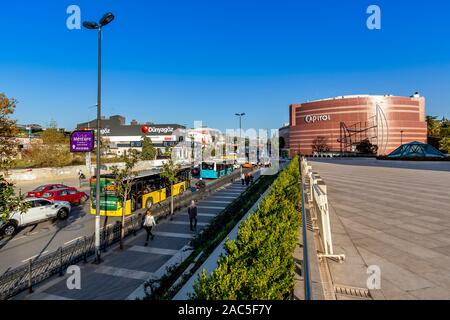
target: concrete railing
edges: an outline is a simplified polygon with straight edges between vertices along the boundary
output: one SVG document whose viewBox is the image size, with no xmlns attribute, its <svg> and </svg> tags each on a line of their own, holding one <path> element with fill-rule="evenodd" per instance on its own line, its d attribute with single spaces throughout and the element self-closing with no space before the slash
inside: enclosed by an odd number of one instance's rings
<svg viewBox="0 0 450 320">
<path fill-rule="evenodd" d="M 308 199 L 308 203 L 310 204 L 311 212 L 311 219 L 313 223 L 314 229 L 318 231 L 323 249 L 323 253 L 319 254 L 319 258 L 330 258 L 342 261 L 346 258 L 344 254 L 335 254 L 333 248 L 330 218 L 329 212 L 327 190 L 327 186 L 317 173 L 313 172 L 311 167 L 304 157 L 301 161 L 302 171 L 309 186 Z"/>
</svg>

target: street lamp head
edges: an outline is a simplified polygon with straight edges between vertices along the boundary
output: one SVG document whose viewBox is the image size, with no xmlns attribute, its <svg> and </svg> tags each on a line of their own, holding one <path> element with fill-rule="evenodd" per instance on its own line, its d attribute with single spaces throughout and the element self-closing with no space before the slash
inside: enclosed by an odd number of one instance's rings
<svg viewBox="0 0 450 320">
<path fill-rule="evenodd" d="M 105 26 L 114 20 L 114 15 L 110 12 L 108 12 L 101 18 L 99 22 L 101 27 Z"/>
<path fill-rule="evenodd" d="M 99 25 L 97 23 L 89 21 L 85 21 L 84 23 L 83 21 L 83 26 L 88 29 L 98 29 L 99 27 Z"/>
<path fill-rule="evenodd" d="M 244 113 L 235 113 L 236 116 L 243 116 L 246 114 Z"/>
</svg>

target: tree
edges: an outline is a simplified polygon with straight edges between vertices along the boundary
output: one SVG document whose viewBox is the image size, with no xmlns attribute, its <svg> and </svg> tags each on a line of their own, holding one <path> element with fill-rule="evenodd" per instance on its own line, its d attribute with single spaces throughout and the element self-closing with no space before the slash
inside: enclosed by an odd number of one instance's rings
<svg viewBox="0 0 450 320">
<path fill-rule="evenodd" d="M 126 157 L 124 157 L 125 164 L 124 168 L 120 169 L 116 166 L 112 166 L 112 172 L 115 178 L 115 192 L 119 202 L 122 208 L 121 229 L 120 244 L 120 249 L 123 249 L 123 241 L 125 228 L 124 227 L 126 208 L 126 202 L 130 194 L 134 179 L 136 174 L 134 168 L 137 163 L 139 159 L 139 155 L 137 151 L 133 149 L 129 149 Z"/>
<path fill-rule="evenodd" d="M 426 120 L 428 129 L 428 136 L 431 137 L 439 137 L 440 135 L 440 130 L 441 126 L 439 120 L 437 120 L 437 117 L 433 116 L 426 116 Z"/>
<path fill-rule="evenodd" d="M 5 172 L 11 167 L 16 156 L 18 152 L 17 145 L 14 138 L 16 137 L 19 132 L 18 128 L 16 126 L 16 121 L 9 117 L 13 114 L 16 107 L 16 99 L 9 99 L 2 93 L 0 93 L 0 173 Z"/>
<path fill-rule="evenodd" d="M 439 145 L 439 149 L 443 152 L 449 154 L 450 152 L 450 137 L 445 137 L 441 139 Z"/>
<path fill-rule="evenodd" d="M 143 136 L 141 142 L 142 140 L 142 146 L 141 159 L 144 160 L 154 160 L 157 154 L 157 152 L 153 145 L 151 140 L 149 137 L 145 136 Z"/>
<path fill-rule="evenodd" d="M 436 148 L 439 148 L 439 143 L 441 131 L 441 127 L 440 123 L 435 116 L 428 116 L 426 117 L 427 127 L 427 142 L 431 145 Z"/>
<path fill-rule="evenodd" d="M 171 218 L 172 220 L 174 210 L 173 199 L 173 185 L 177 183 L 178 181 L 177 175 L 180 169 L 179 165 L 174 164 L 173 160 L 171 158 L 163 164 L 163 167 L 161 173 L 161 177 L 167 180 L 168 185 L 169 183 L 170 189 L 170 210 Z"/>
<path fill-rule="evenodd" d="M 360 142 L 356 144 L 356 148 L 357 152 L 362 154 L 371 155 L 376 154 L 378 150 L 378 146 L 372 144 L 369 139 L 365 139 Z"/>
<path fill-rule="evenodd" d="M 166 157 L 170 157 L 172 153 L 172 147 L 168 146 L 167 147 L 166 145 L 165 150 L 163 155 Z"/>
<path fill-rule="evenodd" d="M 62 167 L 70 164 L 72 160 L 72 155 L 70 152 L 69 137 L 59 130 L 56 122 L 52 120 L 46 129 L 39 135 L 42 140 L 42 144 L 35 143 L 27 156 L 35 166 L 42 167 Z"/>
<path fill-rule="evenodd" d="M 23 196 L 15 194 L 13 183 L 6 181 L 6 176 L 8 169 L 10 169 L 17 154 L 17 147 L 14 138 L 18 131 L 15 120 L 9 118 L 13 114 L 16 107 L 16 100 L 7 98 L 3 93 L 0 93 L 0 219 L 4 221 L 8 220 L 10 214 L 16 211 L 23 212 L 27 211 L 27 206 L 23 201 Z"/>
<path fill-rule="evenodd" d="M 0 173 L 0 213 L 2 221 L 7 221 L 11 213 L 18 211 L 21 212 L 25 212 L 28 208 L 27 203 L 23 202 L 24 196 L 21 195 L 17 196 L 14 190 L 14 184 L 10 182 L 6 181 L 5 177 Z"/>
<path fill-rule="evenodd" d="M 322 136 L 319 136 L 315 138 L 312 143 L 312 148 L 313 152 L 318 152 L 318 153 L 322 152 L 326 152 L 330 151 L 330 148 L 328 144 L 328 140 L 327 138 Z"/>
</svg>

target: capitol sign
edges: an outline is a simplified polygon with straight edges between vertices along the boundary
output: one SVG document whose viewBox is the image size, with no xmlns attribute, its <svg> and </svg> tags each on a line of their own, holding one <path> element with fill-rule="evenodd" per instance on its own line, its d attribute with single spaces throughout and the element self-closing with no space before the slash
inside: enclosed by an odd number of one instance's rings
<svg viewBox="0 0 450 320">
<path fill-rule="evenodd" d="M 305 122 L 308 123 L 313 123 L 323 121 L 329 121 L 331 120 L 331 116 L 329 115 L 309 115 L 305 116 Z"/>
</svg>

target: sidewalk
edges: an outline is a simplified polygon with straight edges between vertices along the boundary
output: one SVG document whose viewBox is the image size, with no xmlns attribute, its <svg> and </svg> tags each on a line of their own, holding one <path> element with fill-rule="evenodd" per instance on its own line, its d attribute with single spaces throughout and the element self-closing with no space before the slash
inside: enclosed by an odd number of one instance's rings
<svg viewBox="0 0 450 320">
<path fill-rule="evenodd" d="M 396 167 L 388 167 L 389 163 L 360 159 L 358 160 L 344 160 L 324 162 L 312 161 L 313 170 L 317 171 L 324 180 L 328 188 L 328 197 L 334 250 L 336 254 L 345 254 L 346 260 L 340 264 L 329 260 L 329 265 L 338 299 L 353 299 L 355 291 L 345 290 L 352 286 L 357 292 L 368 291 L 371 299 L 450 299 L 450 216 L 448 208 L 450 204 L 450 167 L 447 163 L 447 171 L 437 170 L 435 163 L 413 163 L 414 168 L 405 168 L 409 163 L 395 163 Z M 381 273 L 380 290 L 367 290 L 367 282 L 369 275 L 366 269 L 370 266 L 377 266 Z"/>
<path fill-rule="evenodd" d="M 125 248 L 122 252 L 117 245 L 101 256 L 104 260 L 99 266 L 91 263 L 81 264 L 81 290 L 68 290 L 66 283 L 68 276 L 58 277 L 53 277 L 34 288 L 34 294 L 23 293 L 15 297 L 15 299 L 33 300 L 64 300 L 68 299 L 83 300 L 119 300 L 140 298 L 144 295 L 143 284 L 150 279 L 156 279 L 162 276 L 168 266 L 178 263 L 189 254 L 188 244 L 194 235 L 189 229 L 189 221 L 186 208 L 174 216 L 173 221 L 165 220 L 154 228 L 155 239 L 149 242 L 149 246 L 145 247 L 145 232 L 141 231 L 135 237 L 131 236 L 126 239 Z M 207 199 L 198 202 L 198 231 L 206 226 L 213 217 L 219 213 L 245 189 L 239 182 L 235 182 L 219 189 Z"/>
</svg>

